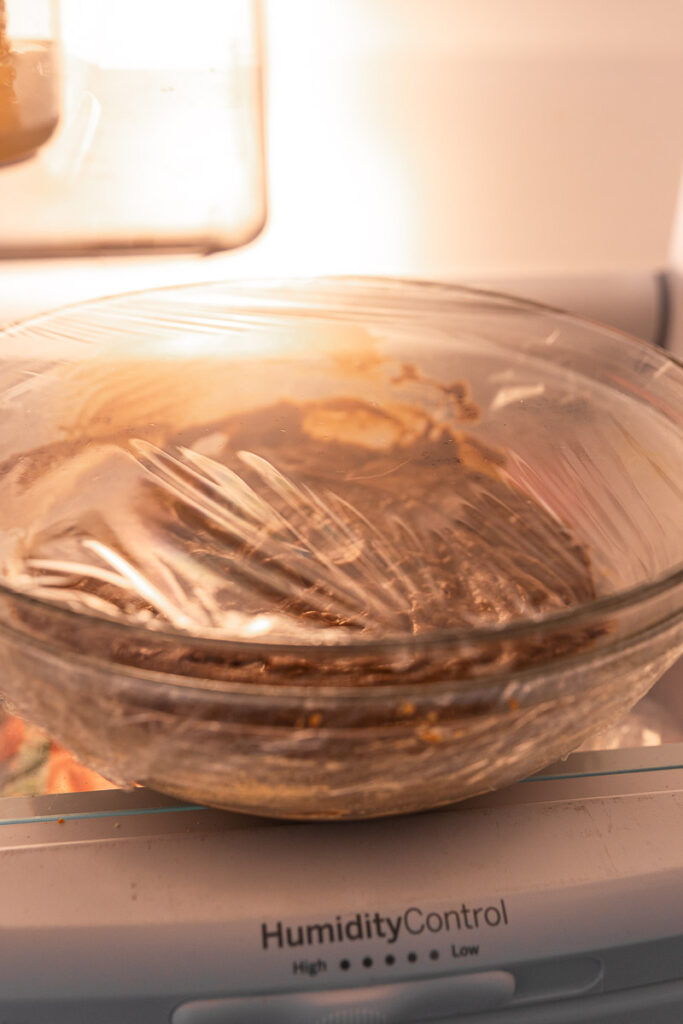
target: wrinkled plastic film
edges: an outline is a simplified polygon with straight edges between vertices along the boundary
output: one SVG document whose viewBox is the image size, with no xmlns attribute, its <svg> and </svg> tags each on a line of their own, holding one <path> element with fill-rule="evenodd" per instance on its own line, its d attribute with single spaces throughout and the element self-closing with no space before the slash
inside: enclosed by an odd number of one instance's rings
<svg viewBox="0 0 683 1024">
<path fill-rule="evenodd" d="M 490 386 L 497 373 L 470 363 L 463 351 L 449 377 L 434 374 L 392 352 L 380 333 L 349 322 L 263 312 L 235 317 L 199 303 L 164 312 L 143 296 L 122 309 L 102 307 L 36 327 L 37 340 L 57 352 L 65 335 L 70 356 L 33 377 L 33 395 L 22 381 L 13 401 L 41 408 L 43 443 L 5 463 L 8 525 L 31 518 L 24 529 L 15 528 L 3 554 L 4 578 L 18 590 L 89 613 L 150 625 L 161 624 L 198 636 L 311 640 L 415 634 L 430 630 L 496 624 L 581 605 L 595 596 L 589 549 L 571 534 L 560 501 L 551 502 L 514 448 L 487 443 L 486 412 L 500 415 L 510 403 L 510 385 Z M 488 409 L 479 407 L 479 393 L 489 391 Z M 551 382 L 536 387 L 547 403 Z"/>
</svg>

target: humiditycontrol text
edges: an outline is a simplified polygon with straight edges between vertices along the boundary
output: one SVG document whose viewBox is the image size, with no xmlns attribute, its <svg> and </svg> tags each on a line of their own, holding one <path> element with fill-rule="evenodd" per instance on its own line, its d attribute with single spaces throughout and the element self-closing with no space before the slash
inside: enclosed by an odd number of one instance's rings
<svg viewBox="0 0 683 1024">
<path fill-rule="evenodd" d="M 401 937 L 426 935 L 505 926 L 509 924 L 505 901 L 501 899 L 487 906 L 469 906 L 464 903 L 458 907 L 444 911 L 427 910 L 413 905 L 396 916 L 386 915 L 379 912 L 360 912 L 349 915 L 337 915 L 332 919 L 323 922 L 289 924 L 285 922 L 263 922 L 261 926 L 261 940 L 263 950 L 311 946 L 315 947 L 326 944 L 381 939 L 392 945 Z"/>
</svg>

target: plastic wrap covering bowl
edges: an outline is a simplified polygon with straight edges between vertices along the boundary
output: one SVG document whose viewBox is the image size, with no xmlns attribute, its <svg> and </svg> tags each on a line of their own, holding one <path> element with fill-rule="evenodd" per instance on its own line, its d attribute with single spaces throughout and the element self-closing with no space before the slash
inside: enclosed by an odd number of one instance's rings
<svg viewBox="0 0 683 1024">
<path fill-rule="evenodd" d="M 12 706 L 118 785 L 143 784 L 187 799 L 245 812 L 297 818 L 358 818 L 427 809 L 505 785 L 568 753 L 630 709 L 683 650 L 683 368 L 664 353 L 607 328 L 511 298 L 439 285 L 400 281 L 325 280 L 190 286 L 109 299 L 52 314 L 5 331 L 0 346 L 0 688 Z"/>
</svg>

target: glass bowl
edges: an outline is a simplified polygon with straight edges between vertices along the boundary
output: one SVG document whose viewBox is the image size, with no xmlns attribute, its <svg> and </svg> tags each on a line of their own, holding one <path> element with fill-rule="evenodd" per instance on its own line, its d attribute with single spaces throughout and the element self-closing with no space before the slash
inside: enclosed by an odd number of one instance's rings
<svg viewBox="0 0 683 1024">
<path fill-rule="evenodd" d="M 631 708 L 683 651 L 683 368 L 665 353 L 611 329 L 517 299 L 437 284 L 392 280 L 322 279 L 195 285 L 107 299 L 44 316 L 5 331 L 0 347 L 0 645 L 3 691 L 13 707 L 118 785 L 143 784 L 188 800 L 250 813 L 305 819 L 360 818 L 428 809 L 506 785 L 570 752 Z"/>
</svg>

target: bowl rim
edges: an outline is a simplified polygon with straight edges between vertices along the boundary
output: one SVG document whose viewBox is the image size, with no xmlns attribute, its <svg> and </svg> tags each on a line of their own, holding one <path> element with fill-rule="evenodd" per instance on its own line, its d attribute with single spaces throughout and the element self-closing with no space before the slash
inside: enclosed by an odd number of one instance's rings
<svg viewBox="0 0 683 1024">
<path fill-rule="evenodd" d="M 560 673 L 586 670 L 582 677 L 584 686 L 590 690 L 589 671 L 596 661 L 605 662 L 650 644 L 663 632 L 680 629 L 683 639 L 683 608 L 663 621 L 626 635 L 615 634 L 609 644 L 597 648 L 585 647 L 547 662 L 533 663 L 511 668 L 498 668 L 494 673 L 468 677 L 448 676 L 431 681 L 386 681 L 363 685 L 257 682 L 234 679 L 211 679 L 200 676 L 189 676 L 102 658 L 97 655 L 61 648 L 41 637 L 27 637 L 32 651 L 40 651 L 45 658 L 67 660 L 69 665 L 95 672 L 116 673 L 124 677 L 126 685 L 133 684 L 140 688 L 137 693 L 146 687 L 158 688 L 179 701 L 210 704 L 233 700 L 259 705 L 264 699 L 273 700 L 277 706 L 306 704 L 324 709 L 329 704 L 348 704 L 359 707 L 374 702 L 407 700 L 418 705 L 422 702 L 431 704 L 445 697 L 475 706 L 481 715 L 481 696 L 496 704 L 484 711 L 524 712 L 525 708 L 538 704 L 540 689 L 550 689 L 552 699 L 556 699 L 555 678 Z M 0 621 L 0 636 L 4 632 L 21 635 Z M 570 693 L 577 693 L 573 685 Z"/>
<path fill-rule="evenodd" d="M 145 627 L 124 619 L 115 619 L 91 612 L 87 613 L 22 592 L 0 579 L 0 596 L 72 623 L 90 622 L 123 638 L 148 642 L 152 639 L 215 650 L 220 647 L 227 652 L 244 653 L 265 650 L 270 654 L 301 654 L 328 650 L 338 654 L 356 655 L 400 647 L 416 651 L 438 647 L 478 647 L 507 640 L 538 639 L 558 631 L 585 627 L 598 620 L 633 608 L 681 588 L 683 599 L 683 560 L 649 580 L 556 612 L 483 626 L 432 630 L 418 634 L 394 633 L 379 637 L 355 636 L 337 640 L 328 636 L 309 642 L 261 637 L 249 640 L 233 639 L 207 629 L 201 636 L 156 624 Z M 149 287 L 106 295 L 68 304 L 8 325 L 0 329 L 0 342 L 62 314 L 98 309 L 131 299 L 220 287 L 235 298 L 235 308 L 239 308 L 240 289 L 252 289 L 245 301 L 247 308 L 254 297 L 253 290 L 260 290 L 266 299 L 279 289 L 282 304 L 303 292 L 304 303 L 308 293 L 328 286 L 352 294 L 363 289 L 387 292 L 410 288 L 426 297 L 440 295 L 445 299 L 487 300 L 508 309 L 549 315 L 558 321 L 576 324 L 656 356 L 664 367 L 667 363 L 683 374 L 683 360 L 662 348 L 612 326 L 532 300 L 498 291 L 432 279 L 374 275 L 326 275 L 317 277 L 291 276 L 220 278 Z"/>
</svg>

